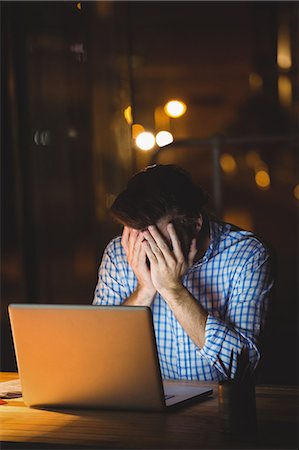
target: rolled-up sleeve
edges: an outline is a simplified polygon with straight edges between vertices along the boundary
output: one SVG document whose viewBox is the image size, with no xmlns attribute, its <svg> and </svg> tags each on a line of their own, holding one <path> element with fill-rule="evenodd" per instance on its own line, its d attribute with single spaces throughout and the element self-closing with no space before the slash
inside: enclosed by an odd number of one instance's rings
<svg viewBox="0 0 299 450">
<path fill-rule="evenodd" d="M 244 347 L 248 348 L 250 361 L 253 367 L 256 367 L 260 358 L 259 343 L 259 338 L 265 322 L 270 293 L 273 283 L 270 258 L 267 250 L 262 246 L 247 258 L 237 277 L 233 281 L 225 315 L 221 318 L 209 315 L 206 323 L 205 334 L 205 345 L 200 351 L 201 356 L 207 358 L 210 362 L 222 375 L 226 376 L 225 372 L 219 361 L 219 357 L 228 371 L 231 354 L 232 350 L 234 355 L 232 369 L 232 375 L 233 377 L 236 369 L 236 362 L 237 354 Z"/>
</svg>

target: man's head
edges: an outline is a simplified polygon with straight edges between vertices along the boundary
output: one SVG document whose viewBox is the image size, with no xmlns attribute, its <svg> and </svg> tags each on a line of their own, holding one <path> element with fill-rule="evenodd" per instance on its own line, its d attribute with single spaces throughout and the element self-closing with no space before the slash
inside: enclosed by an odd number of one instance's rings
<svg viewBox="0 0 299 450">
<path fill-rule="evenodd" d="M 135 229 L 142 230 L 146 229 L 149 225 L 157 224 L 164 220 L 170 220 L 174 225 L 178 236 L 184 247 L 189 245 L 189 239 L 195 235 L 198 224 L 198 220 L 202 215 L 204 211 L 204 207 L 207 202 L 207 196 L 205 192 L 193 184 L 191 177 L 187 172 L 175 165 L 157 165 L 149 167 L 133 176 L 130 180 L 125 190 L 120 193 L 112 205 L 111 210 L 113 217 L 122 224 Z"/>
</svg>

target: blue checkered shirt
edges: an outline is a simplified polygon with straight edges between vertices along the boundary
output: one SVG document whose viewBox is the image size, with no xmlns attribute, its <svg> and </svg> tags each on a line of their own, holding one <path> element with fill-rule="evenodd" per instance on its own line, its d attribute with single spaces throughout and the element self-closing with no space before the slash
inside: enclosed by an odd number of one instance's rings
<svg viewBox="0 0 299 450">
<path fill-rule="evenodd" d="M 241 230 L 229 224 L 209 219 L 210 234 L 210 244 L 203 258 L 195 262 L 182 279 L 184 285 L 194 297 L 208 313 L 208 317 L 205 330 L 205 344 L 203 348 L 197 347 L 184 330 L 163 298 L 158 293 L 151 305 L 161 370 L 163 379 L 200 380 L 220 380 L 226 377 L 224 370 L 219 362 L 218 356 L 228 368 L 232 349 L 234 349 L 234 354 L 245 346 L 248 348 L 251 362 L 256 366 L 260 358 L 259 337 L 264 325 L 269 295 L 273 282 L 271 276 L 269 253 L 263 244 L 250 232 Z M 97 305 L 120 305 L 136 290 L 137 280 L 129 265 L 119 236 L 111 241 L 106 248 L 99 270 L 99 276 L 93 303 Z M 232 374 L 236 367 L 236 358 L 234 358 Z"/>
</svg>

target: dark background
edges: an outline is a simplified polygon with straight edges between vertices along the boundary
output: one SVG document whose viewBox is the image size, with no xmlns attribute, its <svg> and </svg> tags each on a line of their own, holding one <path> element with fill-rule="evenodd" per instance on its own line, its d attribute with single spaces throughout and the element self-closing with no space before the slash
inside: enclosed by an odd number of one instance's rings
<svg viewBox="0 0 299 450">
<path fill-rule="evenodd" d="M 259 376 L 259 382 L 297 383 L 298 221 L 298 198 L 294 194 L 294 187 L 299 184 L 298 167 L 298 97 L 298 27 L 299 11 L 298 2 L 1 2 L 1 261 L 1 370 L 16 370 L 6 305 L 21 302 L 90 304 L 97 279 L 97 269 L 105 246 L 120 230 L 109 218 L 108 207 L 130 175 L 152 162 L 177 163 L 191 172 L 194 179 L 211 193 L 211 209 L 227 220 L 254 231 L 266 241 L 273 252 L 276 280 L 265 338 L 265 348 Z M 182 118 L 170 120 L 170 129 L 177 144 L 155 154 L 155 150 L 142 153 L 131 138 L 131 129 L 122 112 L 131 104 L 134 122 L 155 133 L 154 110 L 173 98 L 184 99 L 188 110 Z M 220 160 L 226 153 L 234 158 L 237 167 L 230 173 L 221 165 L 220 196 L 216 202 L 214 193 L 215 169 L 213 142 L 190 144 L 190 140 L 216 137 Z M 278 43 L 288 41 L 292 63 L 285 69 L 277 64 Z M 259 188 L 255 181 L 255 172 L 258 166 L 266 168 L 272 181 L 266 190 Z M 222 138 L 246 138 L 227 142 Z"/>
</svg>

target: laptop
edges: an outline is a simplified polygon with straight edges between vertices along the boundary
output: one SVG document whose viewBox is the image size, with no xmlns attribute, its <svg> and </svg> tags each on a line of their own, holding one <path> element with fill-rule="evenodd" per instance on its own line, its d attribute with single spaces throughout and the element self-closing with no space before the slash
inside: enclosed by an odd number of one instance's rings
<svg viewBox="0 0 299 450">
<path fill-rule="evenodd" d="M 168 407 L 184 402 L 205 397 L 212 393 L 212 389 L 205 387 L 186 386 L 182 383 L 171 383 L 162 381 L 154 331 L 151 309 L 147 307 L 117 306 L 98 306 L 22 304 L 10 304 L 9 313 L 19 374 L 21 381 L 24 404 L 33 407 L 122 409 L 129 410 L 161 411 Z"/>
</svg>

